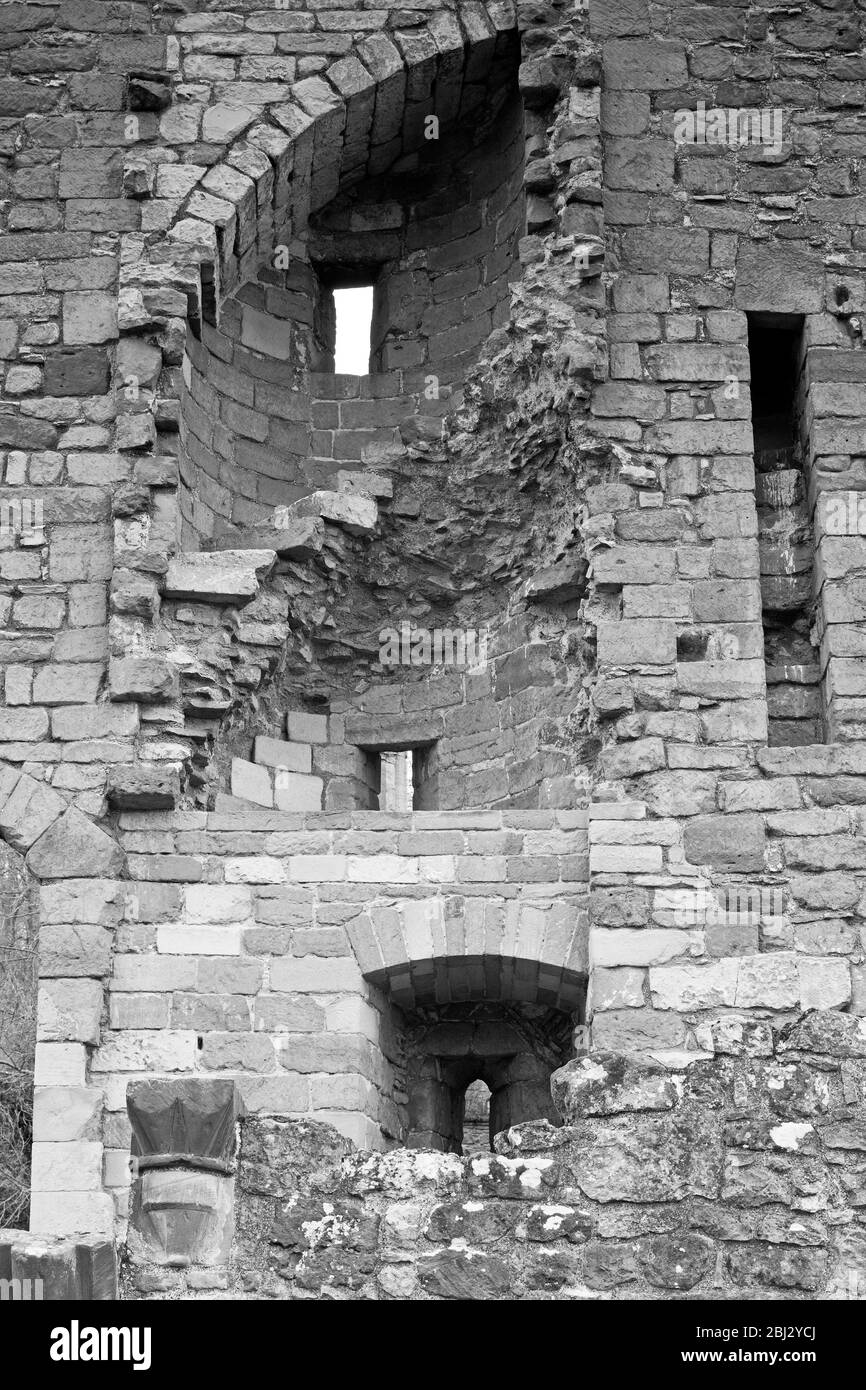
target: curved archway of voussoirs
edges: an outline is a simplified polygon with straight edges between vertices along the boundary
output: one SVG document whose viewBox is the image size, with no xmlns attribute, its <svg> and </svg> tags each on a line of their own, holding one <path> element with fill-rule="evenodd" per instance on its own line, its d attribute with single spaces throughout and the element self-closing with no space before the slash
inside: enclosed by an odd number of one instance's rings
<svg viewBox="0 0 866 1390">
<path fill-rule="evenodd" d="M 347 924 L 347 931 L 364 977 L 405 1010 L 429 1004 L 466 1003 L 472 1001 L 515 1001 L 552 1007 L 583 1016 L 588 971 L 586 937 L 581 915 L 566 905 L 539 907 L 527 903 L 513 913 L 480 910 L 481 904 L 470 903 L 461 911 L 439 899 L 390 904 L 379 914 L 374 906 Z"/>
<path fill-rule="evenodd" d="M 276 248 L 303 234 L 310 216 L 355 182 L 384 173 L 396 163 L 412 159 L 431 135 L 431 117 L 442 132 L 473 119 L 499 81 L 515 69 L 519 44 L 515 10 L 509 0 L 484 0 L 451 12 L 440 12 L 415 29 L 370 35 L 321 73 L 287 86 L 286 102 L 257 108 L 221 103 L 208 113 L 214 130 L 228 135 L 222 159 L 207 170 L 185 200 L 168 231 L 169 257 L 176 252 L 182 265 L 197 261 L 201 273 L 200 310 L 191 300 L 189 316 L 195 330 L 199 316 L 216 323 L 221 302 L 272 257 Z"/>
</svg>

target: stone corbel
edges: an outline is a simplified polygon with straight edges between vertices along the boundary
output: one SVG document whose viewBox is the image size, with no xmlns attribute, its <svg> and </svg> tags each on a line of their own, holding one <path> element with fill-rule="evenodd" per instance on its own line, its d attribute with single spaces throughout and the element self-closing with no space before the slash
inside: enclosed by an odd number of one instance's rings
<svg viewBox="0 0 866 1390">
<path fill-rule="evenodd" d="M 242 1104 L 234 1081 L 190 1078 L 176 1081 L 140 1081 L 128 1086 L 127 1107 L 133 1131 L 132 1157 L 135 1170 L 129 1251 L 138 1262 L 179 1267 L 221 1265 L 227 1263 L 233 1234 L 234 1184 L 237 1126 Z"/>
</svg>

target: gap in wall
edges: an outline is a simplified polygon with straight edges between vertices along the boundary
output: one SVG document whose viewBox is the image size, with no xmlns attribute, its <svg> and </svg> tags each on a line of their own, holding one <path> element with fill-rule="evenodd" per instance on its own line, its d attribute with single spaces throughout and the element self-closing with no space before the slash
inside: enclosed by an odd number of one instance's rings
<svg viewBox="0 0 866 1390">
<path fill-rule="evenodd" d="M 809 509 L 802 420 L 803 317 L 799 315 L 755 313 L 747 315 L 751 378 L 752 419 L 759 534 L 760 569 L 769 723 L 769 743 L 774 746 L 805 745 L 824 741 L 819 656 L 811 641 L 815 544 Z"/>
<path fill-rule="evenodd" d="M 334 356 L 335 374 L 365 375 L 370 372 L 371 343 L 374 306 L 374 285 L 370 283 L 360 286 L 346 287 L 334 290 L 335 322 Z"/>
</svg>

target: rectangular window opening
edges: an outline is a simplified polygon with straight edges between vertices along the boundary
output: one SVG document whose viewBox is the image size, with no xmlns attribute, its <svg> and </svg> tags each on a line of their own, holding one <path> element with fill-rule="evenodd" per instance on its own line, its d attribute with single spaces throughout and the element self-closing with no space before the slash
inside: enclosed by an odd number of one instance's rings
<svg viewBox="0 0 866 1390">
<path fill-rule="evenodd" d="M 820 743 L 824 737 L 819 650 L 812 642 L 815 546 L 810 514 L 804 449 L 802 315 L 748 314 L 752 415 L 759 535 L 760 567 L 770 745 L 787 746 Z"/>
<path fill-rule="evenodd" d="M 366 375 L 370 370 L 373 313 L 374 307 L 374 288 L 372 284 L 334 290 L 335 314 L 335 372 L 339 374 Z"/>
<path fill-rule="evenodd" d="M 435 745 L 424 745 L 412 748 L 396 750 L 371 750 L 367 752 L 365 781 L 371 809 L 404 813 L 416 810 L 437 809 L 437 790 Z"/>
<path fill-rule="evenodd" d="M 321 291 L 318 321 L 327 365 L 334 373 L 361 376 L 370 374 L 372 367 L 374 321 L 376 309 L 376 284 L 379 268 L 344 269 L 323 265 L 318 267 Z"/>
</svg>

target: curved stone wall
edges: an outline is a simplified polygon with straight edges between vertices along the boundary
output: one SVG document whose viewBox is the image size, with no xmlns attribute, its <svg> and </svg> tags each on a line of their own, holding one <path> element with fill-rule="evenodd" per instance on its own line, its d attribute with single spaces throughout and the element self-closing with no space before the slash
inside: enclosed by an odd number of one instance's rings
<svg viewBox="0 0 866 1390">
<path fill-rule="evenodd" d="M 220 306 L 219 324 L 203 323 L 200 336 L 187 335 L 179 418 L 182 538 L 188 548 L 208 547 L 235 528 L 249 527 L 319 488 L 335 488 L 340 468 L 363 467 L 371 448 L 398 444 L 421 414 L 432 420 L 458 407 L 464 376 L 492 332 L 510 319 L 510 285 L 519 268 L 517 246 L 524 229 L 524 111 L 514 83 L 516 65 L 504 61 L 487 79 L 495 84 L 471 124 L 425 139 L 420 129 L 421 148 L 397 157 L 394 168 L 354 185 L 313 217 L 307 233 L 275 251 L 253 277 Z M 329 322 L 329 284 L 339 272 L 350 275 L 362 267 L 377 278 L 369 376 L 339 378 L 333 375 L 333 322 Z"/>
</svg>

